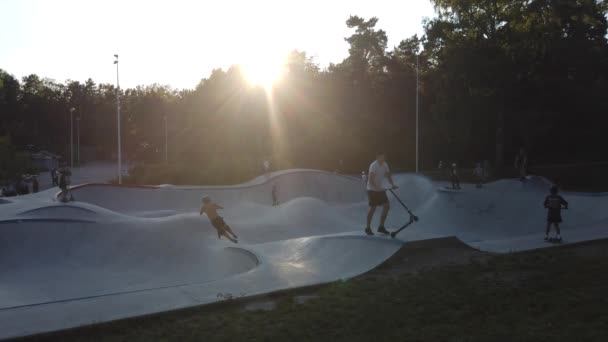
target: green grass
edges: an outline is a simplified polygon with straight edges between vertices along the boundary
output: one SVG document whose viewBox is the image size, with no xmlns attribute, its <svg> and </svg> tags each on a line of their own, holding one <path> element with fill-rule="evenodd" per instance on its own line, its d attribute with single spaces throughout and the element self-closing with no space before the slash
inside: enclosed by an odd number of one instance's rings
<svg viewBox="0 0 608 342">
<path fill-rule="evenodd" d="M 242 312 L 242 303 L 236 302 L 108 323 L 35 338 L 30 340 L 70 341 L 333 341 L 604 341 L 608 336 L 608 243 L 600 241 L 600 245 L 567 247 L 474 259 L 468 265 L 440 267 L 414 274 L 403 274 L 392 277 L 370 275 L 317 288 L 316 293 L 321 297 L 299 305 L 294 303 L 293 298 L 299 291 L 288 292 L 274 297 L 279 304 L 274 311 Z"/>
</svg>

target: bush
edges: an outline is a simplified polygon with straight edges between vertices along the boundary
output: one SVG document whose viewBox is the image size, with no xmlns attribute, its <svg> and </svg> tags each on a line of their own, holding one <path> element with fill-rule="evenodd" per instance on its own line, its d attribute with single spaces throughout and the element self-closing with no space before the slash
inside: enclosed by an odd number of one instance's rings
<svg viewBox="0 0 608 342">
<path fill-rule="evenodd" d="M 0 136 L 0 182 L 12 181 L 21 178 L 22 175 L 28 173 L 36 173 L 31 163 L 29 152 L 18 152 L 15 147 L 15 146 L 10 143 L 10 138 L 6 136 Z"/>
</svg>

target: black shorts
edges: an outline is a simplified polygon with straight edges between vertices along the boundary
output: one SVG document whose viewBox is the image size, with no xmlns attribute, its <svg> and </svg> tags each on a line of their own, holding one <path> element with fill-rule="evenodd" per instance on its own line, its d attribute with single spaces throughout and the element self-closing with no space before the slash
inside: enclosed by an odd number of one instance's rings
<svg viewBox="0 0 608 342">
<path fill-rule="evenodd" d="M 374 191 L 368 190 L 368 202 L 370 207 L 382 206 L 383 205 L 388 203 L 388 199 L 385 191 Z"/>
<path fill-rule="evenodd" d="M 217 217 L 211 221 L 212 225 L 217 229 L 219 230 L 223 230 L 223 229 L 226 224 L 222 217 L 219 216 Z"/>
<path fill-rule="evenodd" d="M 550 209 L 548 210 L 547 221 L 549 223 L 561 223 L 562 221 L 561 214 L 561 210 L 559 209 Z"/>
</svg>

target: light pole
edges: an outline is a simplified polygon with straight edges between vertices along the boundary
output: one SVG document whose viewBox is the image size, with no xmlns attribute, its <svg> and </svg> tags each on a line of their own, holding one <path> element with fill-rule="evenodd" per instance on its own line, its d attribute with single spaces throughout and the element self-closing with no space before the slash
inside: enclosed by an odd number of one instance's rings
<svg viewBox="0 0 608 342">
<path fill-rule="evenodd" d="M 419 171 L 419 56 L 417 53 L 416 58 L 416 173 L 420 172 Z"/>
<path fill-rule="evenodd" d="M 168 164 L 168 136 L 167 131 L 168 133 L 167 126 L 167 117 L 165 114 L 164 118 L 165 128 L 165 163 Z"/>
<path fill-rule="evenodd" d="M 80 121 L 80 117 L 79 115 L 76 119 L 77 123 L 77 163 L 79 168 L 81 166 L 80 161 L 80 141 L 79 137 L 80 137 L 79 131 Z"/>
<path fill-rule="evenodd" d="M 116 73 L 117 77 L 116 90 L 117 114 L 117 141 L 118 141 L 117 145 L 118 153 L 117 157 L 118 161 L 118 183 L 122 185 L 122 173 L 121 142 L 121 131 L 120 108 L 120 96 L 119 77 L 118 58 L 118 54 L 114 54 L 115 59 L 114 63 L 116 66 Z"/>
<path fill-rule="evenodd" d="M 74 159 L 74 155 L 73 146 L 74 148 L 73 139 L 73 112 L 76 110 L 73 107 L 69 109 L 70 113 L 70 163 L 72 170 L 74 167 L 74 162 L 73 164 Z"/>
</svg>

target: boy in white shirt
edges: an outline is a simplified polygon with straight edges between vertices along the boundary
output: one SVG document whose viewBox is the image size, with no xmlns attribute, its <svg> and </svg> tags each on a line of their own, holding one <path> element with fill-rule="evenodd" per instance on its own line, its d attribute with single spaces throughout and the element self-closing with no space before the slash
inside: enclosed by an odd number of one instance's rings
<svg viewBox="0 0 608 342">
<path fill-rule="evenodd" d="M 390 208 L 389 202 L 386 193 L 386 189 L 384 185 L 384 179 L 387 178 L 393 190 L 397 188 L 393 182 L 388 165 L 386 162 L 384 153 L 381 152 L 376 154 L 376 159 L 370 166 L 368 174 L 367 187 L 369 205 L 369 209 L 367 217 L 367 225 L 364 232 L 369 235 L 373 235 L 371 228 L 371 222 L 377 206 L 382 206 L 382 211 L 380 220 L 380 224 L 377 230 L 380 233 L 385 234 L 389 234 L 384 225 L 386 219 Z"/>
</svg>

